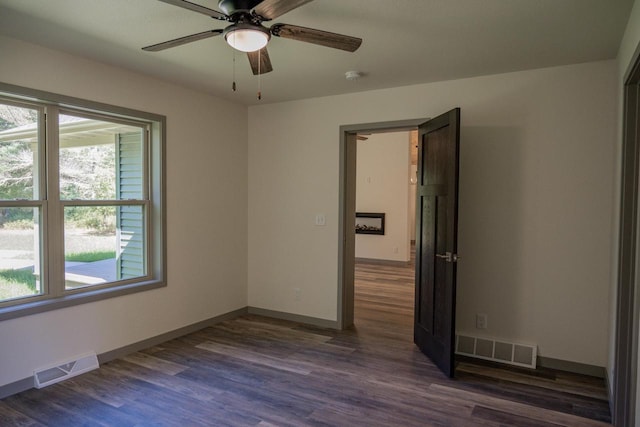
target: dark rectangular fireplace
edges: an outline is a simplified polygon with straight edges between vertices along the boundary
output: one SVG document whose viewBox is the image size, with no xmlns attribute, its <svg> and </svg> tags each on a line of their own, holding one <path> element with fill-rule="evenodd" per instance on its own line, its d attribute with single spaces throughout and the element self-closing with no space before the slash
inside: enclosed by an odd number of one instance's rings
<svg viewBox="0 0 640 427">
<path fill-rule="evenodd" d="M 385 213 L 372 213 L 356 212 L 355 230 L 357 234 L 366 234 L 385 235 Z"/>
</svg>

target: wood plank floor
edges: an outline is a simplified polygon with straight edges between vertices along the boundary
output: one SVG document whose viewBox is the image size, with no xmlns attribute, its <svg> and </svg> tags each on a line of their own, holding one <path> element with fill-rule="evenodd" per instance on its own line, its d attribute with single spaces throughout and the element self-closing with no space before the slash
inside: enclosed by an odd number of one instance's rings
<svg viewBox="0 0 640 427">
<path fill-rule="evenodd" d="M 593 378 L 550 371 L 536 372 L 459 362 L 455 380 L 447 379 L 412 345 L 413 273 L 411 268 L 358 264 L 356 268 L 356 328 L 348 331 L 334 331 L 255 316 L 237 318 L 102 365 L 100 369 L 40 390 L 31 390 L 0 400 L 0 426 L 265 426 L 605 426 L 609 418 L 603 381 Z"/>
<path fill-rule="evenodd" d="M 466 358 L 459 358 L 456 368 L 456 379 L 442 384 L 448 387 L 524 405 L 540 409 L 574 415 L 608 423 L 610 415 L 604 379 L 545 369 L 532 370 Z M 402 342 L 411 342 L 413 330 L 414 278 L 413 264 L 405 267 L 358 263 L 356 267 L 356 321 L 359 331 L 366 333 L 383 330 L 380 321 L 392 327 L 383 329 Z M 501 425 L 548 425 L 564 424 L 557 421 L 548 421 L 543 414 L 530 420 L 518 419 L 519 415 L 526 418 L 527 414 L 505 414 L 506 408 L 489 408 L 481 406 L 473 410 L 473 416 L 495 421 Z M 589 425 L 587 420 L 577 420 L 566 425 Z"/>
</svg>

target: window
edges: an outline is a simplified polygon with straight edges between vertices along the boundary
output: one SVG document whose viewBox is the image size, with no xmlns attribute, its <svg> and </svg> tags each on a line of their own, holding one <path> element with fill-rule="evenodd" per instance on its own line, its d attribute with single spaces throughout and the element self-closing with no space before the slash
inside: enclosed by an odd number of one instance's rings
<svg viewBox="0 0 640 427">
<path fill-rule="evenodd" d="M 162 286 L 165 278 L 164 202 L 162 177 L 164 117 L 0 84 L 0 320 Z"/>
</svg>

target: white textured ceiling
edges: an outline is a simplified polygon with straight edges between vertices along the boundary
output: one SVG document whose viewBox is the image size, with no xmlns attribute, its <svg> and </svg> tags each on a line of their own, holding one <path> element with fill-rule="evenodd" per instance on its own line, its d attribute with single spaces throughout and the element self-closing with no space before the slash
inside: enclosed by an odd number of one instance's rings
<svg viewBox="0 0 640 427">
<path fill-rule="evenodd" d="M 198 32 L 224 27 L 227 23 L 156 0 L 0 0 L 0 33 L 5 35 L 113 64 L 201 90 L 232 101 L 247 104 L 267 103 L 384 88 L 559 65 L 615 58 L 634 0 L 316 0 L 265 24 L 281 22 L 360 37 L 365 41 L 357 52 L 350 53 L 296 41 L 273 37 L 268 46 L 274 71 L 261 77 L 263 100 L 257 101 L 258 76 L 252 76 L 246 55 L 236 54 L 237 93 L 231 90 L 233 78 L 233 51 L 220 36 L 154 53 L 144 52 L 141 47 Z M 345 71 L 360 70 L 366 76 L 356 81 L 346 81 Z M 217 0 L 191 0 L 206 7 L 217 9 Z"/>
</svg>

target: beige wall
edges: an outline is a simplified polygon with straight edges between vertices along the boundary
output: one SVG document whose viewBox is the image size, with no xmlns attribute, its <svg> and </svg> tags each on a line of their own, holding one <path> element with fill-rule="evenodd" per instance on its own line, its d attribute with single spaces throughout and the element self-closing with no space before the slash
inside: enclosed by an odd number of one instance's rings
<svg viewBox="0 0 640 427">
<path fill-rule="evenodd" d="M 200 93 L 184 89 L 134 73 L 0 36 L 0 81 L 7 83 L 165 115 L 167 119 L 167 170 L 168 287 L 36 315 L 0 322 L 0 386 L 29 377 L 34 369 L 89 351 L 105 352 L 246 306 L 247 296 L 247 109 Z"/>
<path fill-rule="evenodd" d="M 432 117 L 459 105 L 462 110 L 459 243 L 459 251 L 463 259 L 458 268 L 458 330 L 537 345 L 542 356 L 603 366 L 607 363 L 613 174 L 616 121 L 616 61 L 600 62 L 451 81 L 253 107 L 249 107 L 249 302 L 251 306 L 333 320 L 337 319 L 339 172 L 339 125 Z M 475 313 L 487 313 L 489 328 L 480 332 L 473 327 Z M 327 226 L 315 228 L 313 219 L 316 212 L 326 213 Z M 301 287 L 301 301 L 294 300 L 292 287 Z"/>
<path fill-rule="evenodd" d="M 356 212 L 385 212 L 385 235 L 356 234 L 355 257 L 360 258 L 405 261 L 410 260 L 409 196 L 410 192 L 409 175 L 410 164 L 409 137 L 408 132 L 377 133 L 370 135 L 366 141 L 358 141 L 356 175 Z"/>
</svg>

